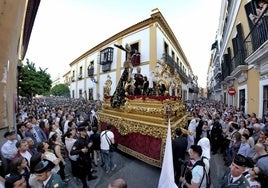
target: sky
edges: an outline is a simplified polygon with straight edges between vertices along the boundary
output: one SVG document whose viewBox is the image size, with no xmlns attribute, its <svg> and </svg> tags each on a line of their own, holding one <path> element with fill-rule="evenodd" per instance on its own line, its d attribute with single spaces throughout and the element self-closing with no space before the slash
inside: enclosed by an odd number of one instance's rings
<svg viewBox="0 0 268 188">
<path fill-rule="evenodd" d="M 150 18 L 151 12 L 154 8 L 158 8 L 166 20 L 180 44 L 192 68 L 194 75 L 198 75 L 198 80 L 199 86 L 206 87 L 206 79 L 209 62 L 211 54 L 211 46 L 215 39 L 219 21 L 221 0 L 137 0 L 133 1 L 125 0 L 42 0 L 40 4 L 34 24 L 26 56 L 26 58 L 35 63 L 36 67 L 46 68 L 52 79 L 63 75 L 70 70 L 69 64 L 78 57 L 100 43 L 121 31 L 143 20 Z"/>
</svg>

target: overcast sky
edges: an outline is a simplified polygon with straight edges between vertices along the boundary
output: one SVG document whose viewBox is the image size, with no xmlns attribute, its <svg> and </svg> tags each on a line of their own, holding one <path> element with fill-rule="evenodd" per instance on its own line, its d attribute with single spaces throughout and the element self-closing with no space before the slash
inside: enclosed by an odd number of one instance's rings
<svg viewBox="0 0 268 188">
<path fill-rule="evenodd" d="M 26 58 L 35 63 L 37 67 L 48 68 L 47 72 L 50 73 L 52 78 L 63 75 L 70 69 L 69 64 L 75 59 L 93 47 L 117 33 L 137 23 L 150 17 L 152 9 L 158 8 L 165 18 L 179 42 L 191 66 L 194 73 L 199 79 L 199 85 L 203 87 L 206 85 L 206 78 L 211 52 L 211 46 L 215 39 L 219 21 L 220 9 L 221 0 L 137 0 L 133 1 L 125 0 L 42 0 L 39 7 L 32 32 Z"/>
</svg>

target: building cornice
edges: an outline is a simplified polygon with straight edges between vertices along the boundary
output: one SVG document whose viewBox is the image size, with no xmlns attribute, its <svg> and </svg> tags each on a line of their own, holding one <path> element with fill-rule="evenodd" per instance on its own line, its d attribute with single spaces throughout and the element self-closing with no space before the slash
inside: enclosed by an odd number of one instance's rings
<svg viewBox="0 0 268 188">
<path fill-rule="evenodd" d="M 189 67 L 190 71 L 192 71 L 191 67 L 179 43 L 171 29 L 166 21 L 160 11 L 157 12 L 152 14 L 151 13 L 151 17 L 140 22 L 116 34 L 104 41 L 97 45 L 80 56 L 73 61 L 69 64 L 71 66 L 93 53 L 99 50 L 103 47 L 127 35 L 150 25 L 157 22 L 159 25 L 164 31 L 168 36 L 177 50 L 180 54 L 184 61 L 187 65 Z"/>
</svg>

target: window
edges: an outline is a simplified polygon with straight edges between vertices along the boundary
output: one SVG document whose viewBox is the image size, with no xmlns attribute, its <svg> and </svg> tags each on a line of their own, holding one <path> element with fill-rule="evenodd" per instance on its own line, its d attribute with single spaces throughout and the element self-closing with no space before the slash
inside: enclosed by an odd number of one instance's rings
<svg viewBox="0 0 268 188">
<path fill-rule="evenodd" d="M 167 43 L 165 41 L 164 43 L 164 53 L 168 54 L 169 48 L 168 50 L 169 47 Z"/>
<path fill-rule="evenodd" d="M 72 74 L 72 76 L 71 79 L 73 83 L 75 80 L 75 71 L 73 69 Z"/>
<path fill-rule="evenodd" d="M 263 87 L 263 115 L 265 115 L 267 113 L 268 109 L 268 85 L 267 85 Z"/>
<path fill-rule="evenodd" d="M 82 79 L 82 66 L 80 66 L 79 71 L 78 79 Z"/>
<path fill-rule="evenodd" d="M 112 47 L 108 47 L 106 48 L 100 52 L 100 64 L 102 65 L 109 64 L 107 63 L 111 64 L 113 61 L 113 53 L 114 49 Z"/>
<path fill-rule="evenodd" d="M 89 100 L 93 100 L 93 88 L 89 88 L 88 93 L 88 98 Z"/>
<path fill-rule="evenodd" d="M 239 89 L 239 109 L 244 112 L 245 112 L 245 89 L 241 89 L 240 91 Z"/>
<path fill-rule="evenodd" d="M 89 66 L 88 67 L 88 77 L 93 77 L 94 73 L 94 61 L 91 61 Z"/>
<path fill-rule="evenodd" d="M 79 89 L 79 98 L 82 98 L 82 89 Z"/>
<path fill-rule="evenodd" d="M 76 97 L 74 95 L 75 93 L 74 92 L 76 91 L 72 90 L 72 98 Z"/>
<path fill-rule="evenodd" d="M 171 56 L 172 54 L 172 59 L 175 60 L 175 54 L 173 50 L 172 52 Z"/>
<path fill-rule="evenodd" d="M 132 51 L 136 51 L 134 50 L 139 51 L 139 43 L 135 43 L 130 45 Z"/>
<path fill-rule="evenodd" d="M 140 64 L 140 56 L 139 47 L 139 43 L 135 43 L 130 45 L 131 49 L 131 62 L 134 67 L 137 66 L 141 65 Z"/>
</svg>

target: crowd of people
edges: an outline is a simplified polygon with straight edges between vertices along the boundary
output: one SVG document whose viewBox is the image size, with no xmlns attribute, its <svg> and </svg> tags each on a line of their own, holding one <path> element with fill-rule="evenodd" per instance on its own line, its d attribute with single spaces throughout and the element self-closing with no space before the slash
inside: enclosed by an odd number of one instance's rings
<svg viewBox="0 0 268 188">
<path fill-rule="evenodd" d="M 55 185 L 66 187 L 71 175 L 77 182 L 81 182 L 84 187 L 88 187 L 87 182 L 99 178 L 94 175 L 96 166 L 101 166 L 107 174 L 113 172 L 117 166 L 114 162 L 113 154 L 110 150 L 110 145 L 115 142 L 110 123 L 106 125 L 106 130 L 100 132 L 98 124 L 98 117 L 97 112 L 101 105 L 100 101 L 90 103 L 82 99 L 52 98 L 35 99 L 31 101 L 21 99 L 19 106 L 20 112 L 17 116 L 16 130 L 9 130 L 4 135 L 6 141 L 1 148 L 2 161 L 0 182 L 5 182 L 5 187 L 49 187 Z M 176 136 L 172 141 L 174 172 L 176 184 L 181 187 L 207 187 L 211 184 L 210 173 L 210 163 L 211 155 L 221 154 L 228 170 L 221 179 L 217 180 L 220 187 L 267 187 L 268 165 L 268 113 L 265 113 L 263 118 L 258 118 L 255 113 L 247 114 L 233 106 L 228 106 L 220 102 L 204 100 L 199 100 L 194 103 L 185 103 L 186 110 L 192 118 L 185 127 L 191 133 L 185 136 L 181 128 L 175 129 Z M 71 166 L 71 174 L 67 174 L 65 168 L 68 161 Z M 123 182 L 126 187 L 125 180 L 119 179 L 114 182 Z M 108 186 L 112 187 L 113 183 Z"/>
<path fill-rule="evenodd" d="M 90 102 L 80 99 L 70 99 L 58 97 L 47 97 L 49 98 L 34 99 L 30 101 L 26 99 L 21 99 L 19 106 L 20 111 L 17 116 L 16 129 L 7 131 L 4 135 L 6 141 L 1 147 L 2 162 L 1 167 L 1 177 L 0 181 L 4 184 L 6 188 L 13 187 L 41 188 L 42 187 L 67 187 L 69 181 L 71 176 L 77 183 L 83 184 L 83 188 L 89 187 L 87 182 L 99 178 L 93 174 L 96 172 L 95 167 L 102 166 L 105 172 L 109 173 L 115 170 L 117 166 L 114 162 L 113 155 L 109 147 L 114 142 L 114 135 L 111 129 L 111 125 L 107 123 L 107 129 L 101 132 L 99 131 L 97 110 L 101 107 L 100 101 Z M 71 165 L 71 174 L 66 173 L 66 166 L 67 162 Z M 115 185 L 123 181 L 111 183 L 110 187 L 117 187 Z"/>
<path fill-rule="evenodd" d="M 258 118 L 255 113 L 247 114 L 233 106 L 228 106 L 220 102 L 204 100 L 200 100 L 194 103 L 186 103 L 187 112 L 193 117 L 186 127 L 191 134 L 183 135 L 179 127 L 176 131 L 176 137 L 173 141 L 173 160 L 175 175 L 175 180 L 178 185 L 184 184 L 184 187 L 208 187 L 209 182 L 211 184 L 209 175 L 210 171 L 209 166 L 209 162 L 211 155 L 221 154 L 228 170 L 222 179 L 217 180 L 219 187 L 250 187 L 254 188 L 267 187 L 268 173 L 268 113 L 265 113 L 263 118 Z M 191 177 L 187 179 L 187 169 L 191 169 Z M 184 162 L 186 158 L 190 158 L 190 164 Z M 201 160 L 198 169 L 194 164 Z M 186 166 L 186 170 L 181 171 L 183 166 Z"/>
</svg>

